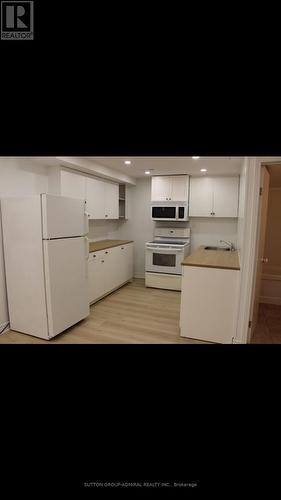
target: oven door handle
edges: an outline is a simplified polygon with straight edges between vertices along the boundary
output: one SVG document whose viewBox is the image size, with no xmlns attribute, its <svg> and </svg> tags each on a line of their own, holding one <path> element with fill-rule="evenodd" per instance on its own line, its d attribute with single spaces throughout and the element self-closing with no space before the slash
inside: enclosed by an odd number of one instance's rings
<svg viewBox="0 0 281 500">
<path fill-rule="evenodd" d="M 152 251 L 154 251 L 158 253 L 178 253 L 183 251 L 183 249 L 171 248 L 165 248 L 153 247 L 147 246 L 146 249 Z"/>
</svg>

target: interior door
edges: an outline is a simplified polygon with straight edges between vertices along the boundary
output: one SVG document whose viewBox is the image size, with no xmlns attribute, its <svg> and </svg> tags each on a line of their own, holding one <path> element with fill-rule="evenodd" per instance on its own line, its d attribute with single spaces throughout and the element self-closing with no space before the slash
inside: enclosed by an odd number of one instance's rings
<svg viewBox="0 0 281 500">
<path fill-rule="evenodd" d="M 218 177 L 213 179 L 213 194 L 214 198 L 213 211 L 214 217 L 228 217 L 230 218 L 238 216 L 238 207 L 239 185 L 239 177 Z"/>
<path fill-rule="evenodd" d="M 44 194 L 41 195 L 42 205 L 43 237 L 43 239 L 64 238 L 69 238 L 77 236 L 82 236 L 88 233 L 88 223 L 86 213 L 86 204 L 85 200 L 74 199 L 66 197 Z"/>
<path fill-rule="evenodd" d="M 257 324 L 259 307 L 259 302 L 261 286 L 261 280 L 262 274 L 264 253 L 265 245 L 266 227 L 268 208 L 269 189 L 270 179 L 270 175 L 266 167 L 262 167 L 261 178 L 261 190 L 259 212 L 259 231 L 257 247 L 257 258 L 255 280 L 255 285 L 253 295 L 251 311 L 252 325 L 252 335 Z"/>
<path fill-rule="evenodd" d="M 46 292 L 48 317 L 49 329 L 49 333 L 51 337 L 63 331 L 89 315 L 88 284 L 88 243 L 86 238 L 82 237 L 78 238 L 71 238 L 51 240 L 43 242 Z"/>
<path fill-rule="evenodd" d="M 86 190 L 87 210 L 90 219 L 105 219 L 105 183 L 102 181 L 97 179 L 87 178 L 86 185 Z"/>
</svg>

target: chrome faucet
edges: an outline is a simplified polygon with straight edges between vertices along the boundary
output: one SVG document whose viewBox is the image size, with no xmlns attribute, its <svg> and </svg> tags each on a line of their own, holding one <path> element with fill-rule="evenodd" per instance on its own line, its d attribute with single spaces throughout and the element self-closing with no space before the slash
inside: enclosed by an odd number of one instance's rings
<svg viewBox="0 0 281 500">
<path fill-rule="evenodd" d="M 224 243 L 229 246 L 230 250 L 230 251 L 234 251 L 235 249 L 235 247 L 233 243 L 229 241 L 221 240 L 220 239 L 220 243 Z"/>
</svg>

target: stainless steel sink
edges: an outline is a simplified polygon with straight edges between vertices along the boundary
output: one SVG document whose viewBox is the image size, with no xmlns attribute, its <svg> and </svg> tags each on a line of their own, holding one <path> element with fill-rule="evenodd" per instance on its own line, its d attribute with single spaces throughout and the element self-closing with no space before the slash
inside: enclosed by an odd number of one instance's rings
<svg viewBox="0 0 281 500">
<path fill-rule="evenodd" d="M 212 246 L 208 246 L 203 248 L 206 250 L 210 250 L 223 251 L 230 251 L 230 248 L 220 247 Z"/>
</svg>

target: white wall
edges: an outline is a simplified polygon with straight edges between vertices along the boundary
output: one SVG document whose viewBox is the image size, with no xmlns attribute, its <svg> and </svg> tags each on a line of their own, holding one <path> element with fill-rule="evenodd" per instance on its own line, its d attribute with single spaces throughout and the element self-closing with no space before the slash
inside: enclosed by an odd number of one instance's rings
<svg viewBox="0 0 281 500">
<path fill-rule="evenodd" d="M 48 168 L 37 163 L 33 160 L 10 158 L 0 158 L 0 199 L 4 197 L 28 195 L 33 194 L 39 194 L 48 191 Z M 9 320 L 8 315 L 6 290 L 4 266 L 3 252 L 2 234 L 0 230 L 0 325 L 4 325 Z M 24 258 L 24 256 L 19 256 L 19 258 Z"/>
<path fill-rule="evenodd" d="M 239 250 L 240 254 L 241 263 L 243 258 L 243 241 L 244 237 L 245 217 L 245 213 L 246 191 L 246 185 L 248 170 L 248 158 L 245 158 L 243 164 L 241 171 L 240 177 L 239 198 L 239 206 L 238 227 L 237 246 Z"/>
<path fill-rule="evenodd" d="M 107 239 L 119 239 L 119 227 L 121 223 L 117 220 L 108 221 L 100 220 L 89 220 L 89 234 L 88 236 L 90 241 L 95 241 Z"/>
<path fill-rule="evenodd" d="M 142 179 L 138 179 L 136 186 L 128 188 L 128 190 L 130 217 L 128 221 L 119 226 L 118 237 L 121 239 L 129 239 L 134 241 L 134 273 L 135 277 L 144 277 L 145 269 L 145 243 L 153 239 L 154 222 L 151 219 L 150 207 L 151 201 L 151 178 L 144 178 Z"/>
<path fill-rule="evenodd" d="M 237 219 L 219 219 L 211 218 L 213 219 L 201 218 L 190 218 L 191 238 L 191 251 L 193 251 L 197 248 L 202 245 L 208 245 L 215 246 L 220 245 L 220 241 L 221 239 L 233 242 L 236 247 L 237 245 L 237 225 L 238 227 Z"/>
</svg>

